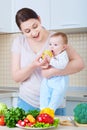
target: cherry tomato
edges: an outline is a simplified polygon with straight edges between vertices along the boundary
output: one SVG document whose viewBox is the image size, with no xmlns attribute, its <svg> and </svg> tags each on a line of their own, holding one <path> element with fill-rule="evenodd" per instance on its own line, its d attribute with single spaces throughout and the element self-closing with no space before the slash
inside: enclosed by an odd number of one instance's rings
<svg viewBox="0 0 87 130">
<path fill-rule="evenodd" d="M 0 116 L 0 126 L 4 126 L 5 125 L 4 116 Z"/>
</svg>

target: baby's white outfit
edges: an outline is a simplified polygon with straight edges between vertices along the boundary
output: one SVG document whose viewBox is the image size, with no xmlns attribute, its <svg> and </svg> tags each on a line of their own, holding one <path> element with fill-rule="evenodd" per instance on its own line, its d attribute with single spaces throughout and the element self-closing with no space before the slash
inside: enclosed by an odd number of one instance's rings
<svg viewBox="0 0 87 130">
<path fill-rule="evenodd" d="M 47 79 L 48 78 L 44 78 L 41 84 L 40 97 L 40 109 L 46 108 L 47 107 L 51 108 L 55 110 L 60 106 L 64 98 L 68 85 L 68 76 L 56 76 L 52 77 Z M 58 69 L 64 69 L 67 65 L 69 61 L 67 54 L 66 50 L 65 52 L 64 50 L 63 52 L 52 58 L 50 62 L 50 65 Z"/>
</svg>

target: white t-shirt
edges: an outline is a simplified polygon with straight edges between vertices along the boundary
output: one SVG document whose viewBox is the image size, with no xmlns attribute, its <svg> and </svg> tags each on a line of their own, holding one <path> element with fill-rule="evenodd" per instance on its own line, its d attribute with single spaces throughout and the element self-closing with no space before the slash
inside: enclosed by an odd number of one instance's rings
<svg viewBox="0 0 87 130">
<path fill-rule="evenodd" d="M 27 80 L 22 82 L 21 83 L 19 90 L 19 97 L 21 98 L 28 103 L 34 106 L 35 107 L 39 107 L 39 101 L 40 91 L 40 87 L 42 79 L 40 68 L 37 68 Z M 38 54 L 35 54 L 31 49 L 29 46 L 29 42 L 28 44 L 26 37 L 25 36 L 21 34 L 21 35 L 18 36 L 14 41 L 12 47 L 12 52 L 17 53 L 19 53 L 21 57 L 21 68 L 28 66 L 36 57 L 36 56 L 42 52 L 47 48 L 48 44 L 48 42 L 46 42 L 44 46 L 40 51 Z"/>
</svg>

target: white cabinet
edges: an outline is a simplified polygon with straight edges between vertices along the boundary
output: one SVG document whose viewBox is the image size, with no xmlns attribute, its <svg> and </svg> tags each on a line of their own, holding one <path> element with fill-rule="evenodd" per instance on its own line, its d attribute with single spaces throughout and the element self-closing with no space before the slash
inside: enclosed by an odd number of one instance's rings
<svg viewBox="0 0 87 130">
<path fill-rule="evenodd" d="M 60 29 L 75 28 L 82 28 L 87 27 L 87 0 L 51 0 L 51 24 L 50 26 L 51 30 Z"/>
<path fill-rule="evenodd" d="M 11 8 L 11 0 L 5 1 L 7 0 L 4 0 L 0 1 L 0 32 L 7 32 L 12 29 L 10 28 L 12 27 L 11 24 L 12 21 L 11 20 L 12 13 Z"/>
<path fill-rule="evenodd" d="M 41 18 L 42 25 L 47 29 L 50 30 L 64 29 L 71 28 L 69 29 L 76 28 L 86 28 L 87 26 L 87 0 L 2 0 L 0 4 L 0 32 L 7 32 L 11 33 L 14 32 L 18 32 L 20 31 L 17 26 L 15 22 L 15 18 L 16 12 L 20 9 L 25 7 L 34 9 Z"/>
<path fill-rule="evenodd" d="M 36 12 L 41 18 L 42 25 L 46 28 L 49 29 L 50 25 L 49 22 L 50 24 L 50 10 L 49 6 L 50 0 L 42 0 L 44 1 L 40 0 L 20 0 L 22 1 L 18 0 L 15 0 L 14 3 L 14 16 L 13 17 L 15 16 L 16 12 L 20 9 L 25 7 L 34 9 L 35 12 L 36 10 Z M 16 29 L 17 31 L 17 26 L 16 25 L 12 27 L 14 27 L 13 31 L 14 30 Z M 16 18 L 12 18 L 14 19 Z"/>
<path fill-rule="evenodd" d="M 50 23 L 49 25 L 50 21 L 50 10 L 49 6 L 50 0 L 43 0 L 45 1 L 40 0 L 36 1 L 38 0 L 3 0 L 0 4 L 0 32 L 19 32 L 19 30 L 15 22 L 15 18 L 16 12 L 20 9 L 25 7 L 34 9 L 38 14 L 39 16 L 40 14 L 42 25 L 48 29 L 49 29 Z"/>
</svg>

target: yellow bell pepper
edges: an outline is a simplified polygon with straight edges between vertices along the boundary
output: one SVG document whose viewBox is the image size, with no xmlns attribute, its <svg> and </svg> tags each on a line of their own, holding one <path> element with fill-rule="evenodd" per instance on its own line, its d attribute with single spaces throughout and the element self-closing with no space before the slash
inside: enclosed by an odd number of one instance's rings
<svg viewBox="0 0 87 130">
<path fill-rule="evenodd" d="M 35 123 L 35 119 L 32 115 L 28 114 L 30 115 L 27 115 L 27 119 L 32 123 Z"/>
<path fill-rule="evenodd" d="M 54 117 L 54 110 L 50 108 L 45 108 L 41 110 L 40 113 L 40 114 L 45 113 L 49 114 L 53 119 Z"/>
</svg>

